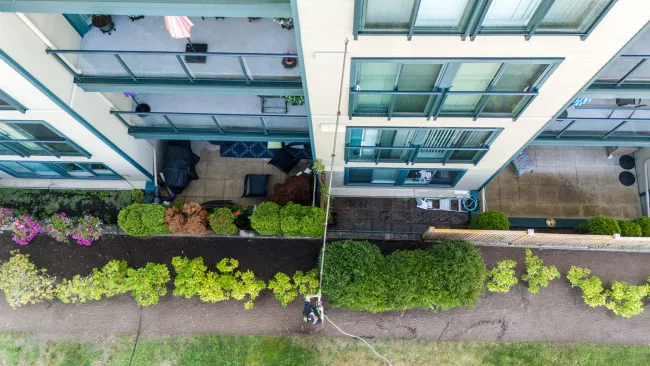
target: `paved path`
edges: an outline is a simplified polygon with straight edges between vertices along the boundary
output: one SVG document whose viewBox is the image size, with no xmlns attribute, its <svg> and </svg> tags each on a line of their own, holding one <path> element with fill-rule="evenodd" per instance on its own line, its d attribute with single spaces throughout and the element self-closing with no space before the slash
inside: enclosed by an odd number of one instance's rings
<svg viewBox="0 0 650 366">
<path fill-rule="evenodd" d="M 583 303 L 578 290 L 572 289 L 565 279 L 553 281 L 550 287 L 535 295 L 529 294 L 524 286 L 520 285 L 508 294 L 487 294 L 481 298 L 476 307 L 436 313 L 423 310 L 374 314 L 326 308 L 327 315 L 346 331 L 366 337 L 413 338 L 440 340 L 534 341 L 650 344 L 650 310 L 630 320 L 615 316 L 604 308 L 592 309 Z M 165 296 L 158 305 L 143 309 L 142 332 L 145 337 L 174 333 L 196 333 L 273 334 L 296 335 L 314 332 L 329 336 L 341 336 L 330 324 L 315 331 L 304 327 L 300 316 L 302 304 L 297 301 L 283 309 L 270 292 L 264 291 L 263 295 L 257 299 L 253 310 L 245 310 L 242 303 L 234 301 L 211 304 Z M 57 301 L 14 309 L 9 308 L 5 301 L 0 301 L 0 331 L 35 332 L 56 337 L 71 337 L 87 339 L 107 334 L 134 333 L 138 326 L 139 309 L 128 295 L 116 298 L 76 305 L 64 305 Z M 571 251 L 537 251 L 547 264 L 555 264 L 563 273 L 573 264 L 589 267 L 606 282 L 616 278 L 638 284 L 643 283 L 650 274 L 650 254 Z M 221 248 L 269 259 L 269 267 L 274 267 L 280 260 L 274 257 L 279 247 L 304 248 L 304 253 L 295 248 L 296 256 L 306 255 L 312 257 L 318 252 L 318 242 L 285 240 L 274 243 L 252 240 L 231 240 L 226 243 L 203 239 L 178 238 L 149 240 L 125 238 L 125 245 L 133 250 L 137 262 L 139 253 L 158 250 L 168 244 L 180 252 L 196 253 L 197 249 L 207 245 L 217 251 Z M 523 266 L 523 250 L 512 248 L 492 248 L 482 247 L 488 265 L 505 258 L 515 259 Z M 6 258 L 7 236 L 0 237 L 0 257 Z M 264 268 L 250 268 L 259 273 L 272 273 Z M 399 246 L 420 246 L 420 243 L 403 243 Z M 115 242 L 108 240 L 100 244 L 117 246 Z M 34 253 L 34 262 L 44 261 Z M 64 260 L 66 256 L 57 256 L 58 260 Z M 39 242 L 31 245 L 43 245 L 47 243 Z"/>
</svg>

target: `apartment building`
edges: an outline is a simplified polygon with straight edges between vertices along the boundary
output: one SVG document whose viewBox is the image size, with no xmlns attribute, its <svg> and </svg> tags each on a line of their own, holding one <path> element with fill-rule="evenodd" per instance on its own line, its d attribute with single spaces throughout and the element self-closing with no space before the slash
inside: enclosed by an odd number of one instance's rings
<svg viewBox="0 0 650 366">
<path fill-rule="evenodd" d="M 152 182 L 166 140 L 184 140 L 304 143 L 310 146 L 311 158 L 322 160 L 328 168 L 336 135 L 333 194 L 338 196 L 417 197 L 461 197 L 485 187 L 525 146 L 598 146 L 643 148 L 650 145 L 649 115 L 643 102 L 650 76 L 647 25 L 650 20 L 650 2 L 641 0 L 372 0 L 176 1 L 0 1 L 0 121 L 3 138 L 0 142 L 0 185 L 4 186 L 120 188 Z M 163 16 L 188 16 L 194 24 L 190 40 L 171 38 L 165 28 Z M 110 34 L 91 27 L 88 14 L 110 14 L 116 27 Z M 280 96 L 304 96 L 305 105 L 291 105 L 279 110 L 260 106 L 262 96 L 270 106 Z M 336 129 L 340 79 L 343 77 L 341 116 Z M 280 61 L 289 54 L 297 61 L 297 67 L 287 68 Z M 273 18 L 292 18 L 291 29 L 274 22 Z M 135 110 L 140 104 L 148 104 L 150 111 Z M 130 20 L 129 15 L 137 13 L 145 19 Z M 122 93 L 135 93 L 135 101 Z M 41 132 L 30 133 L 35 125 Z"/>
</svg>

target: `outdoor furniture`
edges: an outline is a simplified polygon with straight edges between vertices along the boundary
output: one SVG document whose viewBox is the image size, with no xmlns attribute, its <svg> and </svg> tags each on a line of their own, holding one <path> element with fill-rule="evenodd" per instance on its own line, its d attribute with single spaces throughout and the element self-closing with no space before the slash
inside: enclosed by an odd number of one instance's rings
<svg viewBox="0 0 650 366">
<path fill-rule="evenodd" d="M 462 203 L 462 199 L 454 198 L 415 198 L 416 202 L 418 208 L 426 210 L 451 211 L 464 212 Z M 452 208 L 452 200 L 456 201 L 456 204 L 454 208 Z M 437 207 L 433 207 L 435 202 L 438 202 Z"/>
<path fill-rule="evenodd" d="M 244 192 L 242 197 L 268 197 L 268 187 L 270 175 L 246 175 L 244 183 Z"/>
<path fill-rule="evenodd" d="M 303 143 L 291 143 L 284 146 L 281 150 L 274 154 L 273 158 L 269 162 L 268 164 L 272 165 L 279 169 L 283 172 L 287 174 L 299 163 L 300 159 L 296 157 L 296 153 L 293 152 L 291 146 L 298 145 L 302 147 Z"/>
<path fill-rule="evenodd" d="M 533 172 L 533 165 L 525 149 L 515 156 L 512 162 L 517 178 L 525 174 Z"/>
</svg>

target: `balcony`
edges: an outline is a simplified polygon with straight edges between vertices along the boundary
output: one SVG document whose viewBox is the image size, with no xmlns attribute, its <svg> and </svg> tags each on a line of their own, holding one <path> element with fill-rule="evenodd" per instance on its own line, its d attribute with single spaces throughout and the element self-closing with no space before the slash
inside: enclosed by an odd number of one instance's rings
<svg viewBox="0 0 650 366">
<path fill-rule="evenodd" d="M 262 97 L 250 95 L 169 94 L 165 93 L 153 94 L 144 93 L 134 96 L 140 105 L 146 104 L 151 109 L 149 113 L 136 111 L 137 104 L 133 102 L 131 110 L 111 111 L 115 116 L 129 128 L 129 133 L 136 138 L 155 139 L 178 139 L 242 141 L 255 140 L 290 142 L 309 142 L 309 129 L 305 105 L 296 106 L 285 102 L 285 98 L 271 97 L 264 97 L 264 110 L 262 110 Z"/>
<path fill-rule="evenodd" d="M 223 19 L 195 17 L 190 18 L 194 25 L 191 30 L 191 39 L 195 53 L 186 39 L 175 39 L 170 36 L 165 26 L 164 17 L 148 17 L 133 22 L 126 16 L 112 16 L 116 29 L 107 35 L 95 27 L 83 36 L 80 50 L 47 50 L 55 57 L 75 76 L 76 83 L 86 91 L 191 92 L 204 92 L 245 93 L 267 95 L 302 95 L 302 87 L 299 67 L 285 68 L 282 62 L 286 52 L 297 54 L 295 35 L 293 30 L 284 29 L 270 18 L 249 22 L 247 18 L 227 18 Z M 295 55 L 297 64 L 299 56 Z"/>
<path fill-rule="evenodd" d="M 559 118 L 548 124 L 542 134 L 535 139 L 533 145 L 560 145 L 583 146 L 650 146 L 650 109 L 647 103 L 640 99 L 622 99 L 595 99 L 588 103 L 580 106 L 572 106 Z"/>
</svg>

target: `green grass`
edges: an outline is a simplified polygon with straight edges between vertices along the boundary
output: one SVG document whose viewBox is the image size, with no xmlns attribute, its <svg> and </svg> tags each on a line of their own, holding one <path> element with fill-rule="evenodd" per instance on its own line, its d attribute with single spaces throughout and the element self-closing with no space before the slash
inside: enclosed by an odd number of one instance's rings
<svg viewBox="0 0 650 366">
<path fill-rule="evenodd" d="M 288 365 L 380 365 L 379 360 L 359 340 L 343 338 L 260 336 L 206 335 L 182 336 L 181 335 L 154 339 L 140 339 L 132 365 L 181 365 L 185 366 L 202 365 Z M 407 340 L 370 340 L 376 349 L 396 365 L 521 365 L 531 366 L 564 365 L 607 366 L 623 364 L 629 366 L 650 364 L 650 346 L 599 345 L 589 344 L 566 345 L 543 343 L 442 342 Z M 0 333 L 0 365 L 7 366 L 38 365 L 94 366 L 99 365 L 128 365 L 132 348 L 133 336 L 108 337 L 92 342 L 82 342 L 66 340 L 49 340 L 34 335 L 18 333 Z"/>
</svg>

